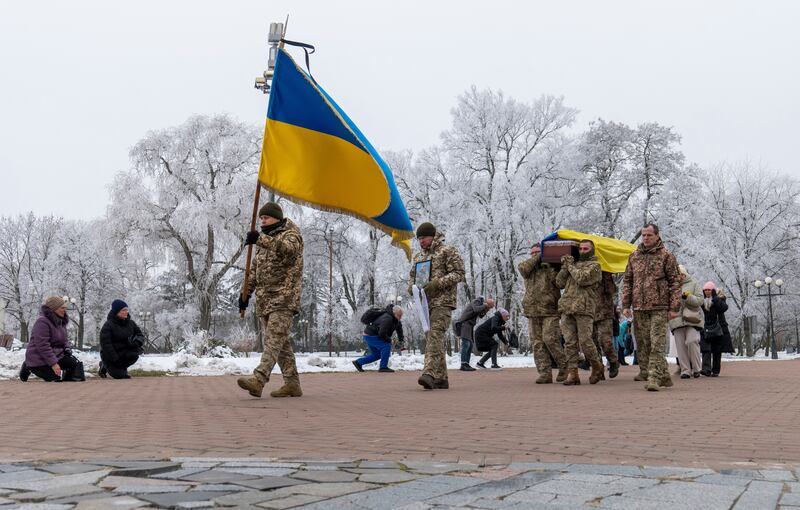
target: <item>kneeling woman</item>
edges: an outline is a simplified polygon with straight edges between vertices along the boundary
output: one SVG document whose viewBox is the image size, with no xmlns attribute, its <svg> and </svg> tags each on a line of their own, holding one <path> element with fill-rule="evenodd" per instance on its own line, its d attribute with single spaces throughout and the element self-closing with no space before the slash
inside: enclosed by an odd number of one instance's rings
<svg viewBox="0 0 800 510">
<path fill-rule="evenodd" d="M 31 373 L 48 382 L 71 381 L 85 381 L 83 366 L 81 362 L 71 354 L 66 328 L 69 321 L 67 314 L 66 301 L 59 296 L 52 296 L 47 298 L 34 325 L 29 343 L 26 352 L 25 361 L 22 366 L 19 376 L 22 381 L 27 381 Z"/>
<path fill-rule="evenodd" d="M 136 323 L 130 318 L 128 306 L 124 301 L 118 299 L 113 301 L 105 323 L 102 327 L 100 333 L 101 360 L 100 364 L 99 375 L 104 378 L 109 374 L 115 379 L 126 379 L 131 377 L 126 370 L 137 361 L 140 354 L 143 350 L 144 336 Z"/>
<path fill-rule="evenodd" d="M 499 345 L 494 336 L 496 335 L 507 347 L 508 343 L 503 333 L 505 328 L 505 324 L 509 317 L 509 313 L 504 309 L 500 308 L 493 316 L 482 323 L 476 328 L 475 333 L 476 348 L 480 351 L 485 353 L 477 364 L 478 367 L 486 369 L 485 362 L 491 357 L 492 362 L 491 369 L 497 369 L 501 368 L 497 363 L 497 352 Z"/>
</svg>

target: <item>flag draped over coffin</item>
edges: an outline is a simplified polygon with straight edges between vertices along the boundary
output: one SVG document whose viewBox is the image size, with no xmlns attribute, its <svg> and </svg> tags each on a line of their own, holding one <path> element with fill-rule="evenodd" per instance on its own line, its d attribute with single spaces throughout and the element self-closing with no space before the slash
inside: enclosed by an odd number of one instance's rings
<svg viewBox="0 0 800 510">
<path fill-rule="evenodd" d="M 621 273 L 625 272 L 629 255 L 636 250 L 636 246 L 625 241 L 591 234 L 587 234 L 567 229 L 560 229 L 544 238 L 542 242 L 556 239 L 580 241 L 586 239 L 593 241 L 595 246 L 595 253 L 603 271 L 614 273 Z"/>
<path fill-rule="evenodd" d="M 294 202 L 324 210 L 352 215 L 391 235 L 393 244 L 404 249 L 409 258 L 411 253 L 410 240 L 413 236 L 413 228 L 396 187 L 391 170 L 367 139 L 339 106 L 282 48 L 278 50 L 271 88 L 259 172 L 259 181 L 266 187 Z"/>
</svg>

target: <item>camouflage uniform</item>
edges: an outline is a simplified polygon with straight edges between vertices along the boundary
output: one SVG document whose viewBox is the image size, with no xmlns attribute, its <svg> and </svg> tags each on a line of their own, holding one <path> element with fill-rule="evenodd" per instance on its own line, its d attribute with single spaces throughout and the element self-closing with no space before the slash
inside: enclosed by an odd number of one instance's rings
<svg viewBox="0 0 800 510">
<path fill-rule="evenodd" d="M 525 282 L 525 294 L 522 302 L 524 315 L 529 319 L 529 331 L 536 367 L 539 374 L 550 374 L 552 370 L 551 355 L 561 370 L 566 369 L 566 360 L 560 338 L 558 303 L 562 293 L 556 283 L 556 271 L 549 263 L 541 263 L 541 255 L 537 254 L 519 264 L 518 269 Z"/>
<path fill-rule="evenodd" d="M 596 347 L 598 351 L 602 351 L 606 356 L 610 364 L 616 364 L 619 360 L 613 344 L 613 330 L 614 312 L 615 306 L 614 299 L 617 293 L 617 288 L 611 273 L 603 272 L 601 284 L 597 287 L 596 309 L 595 307 L 593 338 Z"/>
<path fill-rule="evenodd" d="M 297 226 L 290 220 L 286 219 L 276 228 L 267 234 L 262 233 L 259 237 L 249 280 L 248 296 L 255 291 L 256 301 L 256 311 L 264 330 L 265 345 L 260 364 L 254 370 L 254 376 L 263 384 L 267 383 L 273 368 L 277 361 L 286 384 L 299 384 L 299 378 L 289 332 L 293 316 L 298 311 L 300 302 L 303 264 L 303 239 Z"/>
<path fill-rule="evenodd" d="M 666 350 L 668 311 L 680 312 L 681 302 L 681 279 L 676 258 L 664 246 L 660 238 L 656 245 L 648 249 L 642 243 L 629 257 L 623 283 L 622 303 L 624 308 L 634 308 L 634 334 L 636 339 L 638 360 L 640 367 L 640 378 L 647 376 L 649 382 L 654 384 L 671 383 L 666 360 Z"/>
<path fill-rule="evenodd" d="M 561 330 L 565 340 L 566 365 L 568 369 L 576 369 L 578 362 L 578 344 L 589 362 L 598 362 L 600 358 L 592 340 L 593 316 L 595 312 L 596 288 L 602 280 L 601 266 L 594 255 L 582 260 L 564 264 L 556 277 L 556 285 L 564 290 L 558 305 L 559 311 L 562 315 Z"/>
<path fill-rule="evenodd" d="M 415 254 L 411 267 L 408 293 L 412 293 L 411 289 L 416 277 L 416 266 L 417 262 L 431 261 L 430 282 L 435 283 L 438 287 L 436 291 L 427 295 L 431 327 L 426 336 L 425 360 L 422 375 L 430 375 L 436 381 L 447 381 L 448 377 L 445 354 L 444 343 L 445 334 L 449 326 L 451 314 L 456 307 L 456 296 L 457 284 L 465 280 L 465 273 L 463 261 L 455 248 L 444 244 L 444 234 L 437 232 L 431 244 L 427 250 L 422 250 Z"/>
</svg>

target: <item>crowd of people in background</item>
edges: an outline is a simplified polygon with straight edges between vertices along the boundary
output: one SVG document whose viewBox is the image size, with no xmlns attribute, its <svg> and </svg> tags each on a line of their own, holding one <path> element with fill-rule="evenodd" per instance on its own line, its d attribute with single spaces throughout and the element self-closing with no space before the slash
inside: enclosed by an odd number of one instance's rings
<svg viewBox="0 0 800 510">
<path fill-rule="evenodd" d="M 641 229 L 641 244 L 629 255 L 620 293 L 613 274 L 602 270 L 591 239 L 580 240 L 577 257 L 565 253 L 558 262 L 543 262 L 541 243 L 536 243 L 518 269 L 526 288 L 521 305 L 527 322 L 537 374 L 536 384 L 553 384 L 553 370 L 557 370 L 555 381 L 570 386 L 581 385 L 579 370 L 582 362 L 591 372 L 588 381 L 592 385 L 606 379 L 606 358 L 609 379 L 615 379 L 630 355 L 640 370 L 633 380 L 645 382 L 648 392 L 674 385 L 665 360 L 671 337 L 674 341 L 679 375 L 682 379 L 720 376 L 722 353 L 734 351 L 725 315 L 728 307 L 725 294 L 710 281 L 701 287 L 664 246 L 657 225 L 649 224 Z M 275 364 L 279 365 L 285 384 L 270 395 L 274 397 L 300 397 L 302 393 L 289 331 L 299 303 L 303 268 L 303 241 L 301 233 L 274 201 L 260 208 L 261 231 L 248 232 L 245 243 L 257 247 L 247 286 L 239 299 L 239 310 L 246 311 L 252 293 L 256 295 L 256 311 L 265 335 L 263 355 L 252 376 L 239 378 L 237 384 L 254 397 L 260 397 Z M 414 255 L 409 278 L 409 295 L 419 291 L 427 303 L 429 318 L 423 369 L 417 382 L 426 390 L 449 388 L 444 342 L 456 304 L 456 286 L 465 280 L 464 262 L 455 248 L 446 244 L 444 234 L 427 221 L 415 231 L 421 249 Z M 46 381 L 85 381 L 84 366 L 72 353 L 67 335 L 67 302 L 59 296 L 50 296 L 40 309 L 19 375 L 22 382 L 34 375 Z M 517 334 L 509 328 L 509 311 L 496 306 L 494 299 L 479 297 L 466 304 L 451 325 L 460 342 L 460 370 L 469 372 L 477 370 L 471 364 L 472 353 L 482 353 L 477 368 L 500 370 L 497 355 L 518 346 Z M 100 378 L 130 379 L 128 370 L 141 356 L 146 338 L 130 314 L 127 303 L 116 298 L 100 331 Z M 394 334 L 403 345 L 403 308 L 392 304 L 382 308 L 371 308 L 361 316 L 367 353 L 352 363 L 362 373 L 365 365 L 379 361 L 378 372 L 392 373 L 389 362 Z"/>
</svg>

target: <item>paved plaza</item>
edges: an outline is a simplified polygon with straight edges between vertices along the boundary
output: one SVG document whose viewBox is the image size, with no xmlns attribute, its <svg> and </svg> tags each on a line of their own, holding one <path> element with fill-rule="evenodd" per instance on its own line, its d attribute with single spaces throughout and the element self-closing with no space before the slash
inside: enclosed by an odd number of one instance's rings
<svg viewBox="0 0 800 510">
<path fill-rule="evenodd" d="M 0 509 L 175 508 L 411 508 L 771 508 L 800 506 L 800 403 L 797 396 L 799 361 L 724 363 L 722 378 L 675 379 L 675 387 L 656 393 L 643 391 L 643 383 L 631 381 L 638 369 L 624 366 L 618 378 L 591 386 L 533 385 L 534 369 L 467 373 L 450 371 L 451 390 L 423 392 L 417 384 L 415 372 L 302 375 L 305 397 L 292 399 L 252 398 L 236 387 L 234 377 L 143 377 L 126 381 L 98 380 L 77 384 L 1 381 Z M 279 386 L 279 376 L 267 388 Z"/>
</svg>

